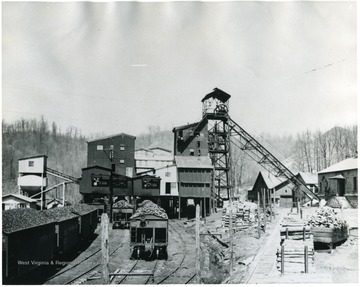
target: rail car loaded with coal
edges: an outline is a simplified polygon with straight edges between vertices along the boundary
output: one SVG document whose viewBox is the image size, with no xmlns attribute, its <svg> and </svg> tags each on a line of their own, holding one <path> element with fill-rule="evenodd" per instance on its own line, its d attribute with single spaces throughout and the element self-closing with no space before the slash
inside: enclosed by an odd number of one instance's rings
<svg viewBox="0 0 360 287">
<path fill-rule="evenodd" d="M 130 231 L 131 243 L 130 241 L 131 255 L 131 259 L 142 259 L 140 258 L 149 259 L 154 258 L 167 260 L 168 230 L 168 216 L 162 208 L 149 200 L 146 200 L 138 205 L 142 207 L 139 207 L 130 219 Z"/>
<path fill-rule="evenodd" d="M 113 229 L 129 229 L 130 225 L 130 219 L 133 214 L 133 206 L 124 200 L 120 200 L 113 205 Z"/>
</svg>

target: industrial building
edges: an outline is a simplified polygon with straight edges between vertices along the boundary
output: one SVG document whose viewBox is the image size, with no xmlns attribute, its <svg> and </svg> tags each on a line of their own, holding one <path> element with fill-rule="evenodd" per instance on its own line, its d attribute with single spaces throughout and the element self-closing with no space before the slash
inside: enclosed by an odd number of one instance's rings
<svg viewBox="0 0 360 287">
<path fill-rule="evenodd" d="M 325 169 L 318 172 L 319 188 L 319 196 L 323 199 L 328 200 L 332 197 L 345 197 L 347 201 L 349 201 L 350 205 L 357 208 L 358 198 L 358 186 L 357 182 L 358 166 L 358 158 L 348 158 L 333 165 L 332 165 Z"/>
<path fill-rule="evenodd" d="M 159 147 L 149 148 L 150 149 L 142 148 L 135 150 L 136 173 L 137 174 L 141 174 L 141 173 L 164 167 L 165 166 L 172 165 L 174 160 L 173 154 L 170 150 Z"/>
<path fill-rule="evenodd" d="M 115 165 L 115 173 L 129 177 L 133 177 L 135 173 L 135 160 L 134 156 L 135 146 L 135 141 L 136 137 L 134 136 L 123 133 L 118 134 L 93 140 L 88 142 L 87 161 L 87 166 L 97 166 L 106 167 L 110 168 L 112 163 Z"/>
</svg>

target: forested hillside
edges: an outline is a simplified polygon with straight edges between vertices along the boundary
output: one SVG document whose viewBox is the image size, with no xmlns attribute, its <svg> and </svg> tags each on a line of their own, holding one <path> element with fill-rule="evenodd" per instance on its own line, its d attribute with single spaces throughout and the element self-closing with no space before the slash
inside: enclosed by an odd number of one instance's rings
<svg viewBox="0 0 360 287">
<path fill-rule="evenodd" d="M 63 131 L 59 129 L 56 123 L 49 123 L 42 117 L 40 120 L 27 120 L 21 119 L 13 123 L 2 122 L 3 163 L 2 168 L 3 180 L 2 184 L 3 194 L 17 192 L 18 162 L 19 158 L 42 154 L 46 154 L 48 158 L 48 167 L 76 177 L 81 177 L 81 168 L 86 167 L 87 146 L 85 136 L 81 134 L 78 128 L 70 127 Z M 336 127 L 324 133 L 308 130 L 295 136 L 289 135 L 280 136 L 267 134 L 253 135 L 268 150 L 294 172 L 303 171 L 319 171 L 348 157 L 357 157 L 357 126 L 350 127 Z M 244 186 L 253 184 L 261 167 L 238 149 L 232 149 L 232 165 L 234 173 L 235 186 Z M 163 130 L 157 126 L 149 126 L 147 132 L 136 136 L 135 148 L 161 147 L 173 151 L 173 134 L 171 130 Z M 68 185 L 71 194 L 76 201 L 80 198 L 77 185 Z M 104 136 L 104 134 L 87 135 L 87 140 Z M 56 184 L 58 180 L 49 176 L 50 181 L 49 185 Z"/>
<path fill-rule="evenodd" d="M 60 130 L 54 122 L 50 124 L 43 118 L 39 120 L 34 119 L 30 120 L 21 119 L 11 124 L 2 120 L 2 177 L 3 175 L 2 188 L 3 194 L 17 192 L 18 162 L 19 158 L 43 154 L 48 155 L 48 167 L 69 175 L 76 177 L 81 177 L 81 168 L 86 167 L 86 159 L 87 147 L 85 138 L 76 127 L 69 127 L 64 132 Z M 70 183 L 67 187 L 69 197 L 66 197 L 71 201 L 77 201 L 81 198 L 78 190 L 78 186 Z M 49 175 L 49 187 L 59 182 L 57 178 Z M 49 195 L 56 196 L 55 191 Z"/>
</svg>

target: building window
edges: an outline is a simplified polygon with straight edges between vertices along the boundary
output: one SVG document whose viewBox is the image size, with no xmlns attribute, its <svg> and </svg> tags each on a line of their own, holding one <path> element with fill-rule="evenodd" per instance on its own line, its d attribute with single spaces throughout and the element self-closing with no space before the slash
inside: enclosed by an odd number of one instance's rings
<svg viewBox="0 0 360 287">
<path fill-rule="evenodd" d="M 165 177 L 170 177 L 171 176 L 171 172 L 165 172 Z"/>
<path fill-rule="evenodd" d="M 124 164 L 125 162 L 125 160 L 124 159 L 120 159 L 119 163 L 120 161 L 120 164 Z"/>
<path fill-rule="evenodd" d="M 34 161 L 29 161 L 28 164 L 29 167 L 34 167 Z"/>
<path fill-rule="evenodd" d="M 171 194 L 171 183 L 170 182 L 166 182 L 165 194 Z"/>
<path fill-rule="evenodd" d="M 103 150 L 103 145 L 97 145 L 97 150 Z"/>
<path fill-rule="evenodd" d="M 354 177 L 353 179 L 354 191 L 357 191 L 357 177 Z"/>
<path fill-rule="evenodd" d="M 190 156 L 194 156 L 194 149 L 190 149 Z"/>
<path fill-rule="evenodd" d="M 121 151 L 125 151 L 125 146 L 123 145 L 121 145 L 120 148 Z"/>
</svg>

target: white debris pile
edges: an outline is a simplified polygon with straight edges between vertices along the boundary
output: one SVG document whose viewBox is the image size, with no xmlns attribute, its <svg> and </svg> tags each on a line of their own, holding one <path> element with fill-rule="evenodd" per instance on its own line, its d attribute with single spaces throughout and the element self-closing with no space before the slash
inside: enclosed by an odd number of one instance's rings
<svg viewBox="0 0 360 287">
<path fill-rule="evenodd" d="M 314 215 L 310 217 L 307 223 L 311 226 L 316 227 L 322 227 L 340 229 L 347 226 L 346 221 L 338 217 L 334 210 L 335 209 L 333 209 L 329 207 L 326 206 L 319 208 Z"/>
</svg>

